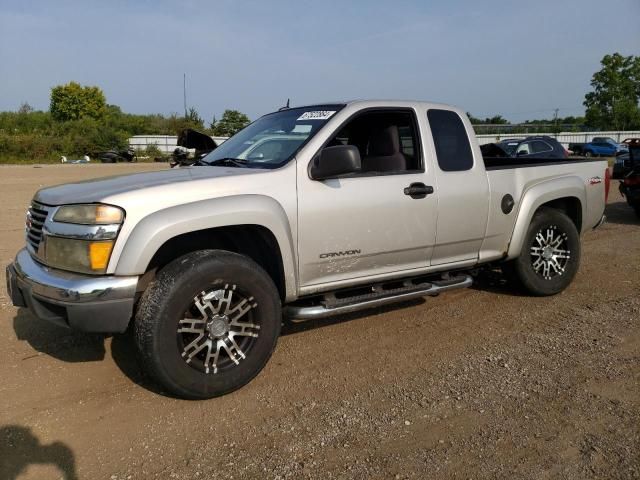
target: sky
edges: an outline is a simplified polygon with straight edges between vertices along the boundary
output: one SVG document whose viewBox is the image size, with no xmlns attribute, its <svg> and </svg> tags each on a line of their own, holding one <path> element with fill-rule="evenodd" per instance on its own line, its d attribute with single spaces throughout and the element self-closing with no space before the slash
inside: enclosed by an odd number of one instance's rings
<svg viewBox="0 0 640 480">
<path fill-rule="evenodd" d="M 207 123 L 226 109 L 239 109 L 252 119 L 283 106 L 289 97 L 292 105 L 363 98 L 428 100 L 456 105 L 481 118 L 500 114 L 513 121 L 551 117 L 557 107 L 559 116 L 583 114 L 584 94 L 589 91 L 591 78 L 604 54 L 640 55 L 640 0 L 520 0 L 308 1 L 248 0 L 64 1 L 0 0 L 0 110 L 17 110 L 23 101 L 42 111 L 48 109 L 51 87 L 73 81 L 102 88 L 109 104 L 119 105 L 125 113 L 183 113 L 183 73 L 186 77 L 188 107 L 194 106 Z"/>
</svg>

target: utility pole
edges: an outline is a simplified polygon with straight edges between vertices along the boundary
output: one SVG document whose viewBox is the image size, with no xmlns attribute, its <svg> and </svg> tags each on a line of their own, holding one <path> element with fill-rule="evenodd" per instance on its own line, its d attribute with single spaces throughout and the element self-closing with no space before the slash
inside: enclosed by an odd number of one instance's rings
<svg viewBox="0 0 640 480">
<path fill-rule="evenodd" d="M 558 120 L 558 116 L 559 108 L 555 108 L 554 111 L 554 117 L 555 131 L 556 135 L 558 132 L 558 128 L 557 124 Z"/>
<path fill-rule="evenodd" d="M 186 73 L 183 73 L 183 91 L 184 111 L 184 117 L 187 118 L 187 106 L 186 87 Z"/>
</svg>

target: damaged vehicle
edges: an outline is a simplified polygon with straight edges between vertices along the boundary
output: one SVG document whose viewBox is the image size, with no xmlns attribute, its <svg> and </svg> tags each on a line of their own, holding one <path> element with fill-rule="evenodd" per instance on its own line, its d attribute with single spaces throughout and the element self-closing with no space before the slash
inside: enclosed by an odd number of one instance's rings
<svg viewBox="0 0 640 480">
<path fill-rule="evenodd" d="M 123 149 L 115 149 L 115 148 L 104 152 L 100 152 L 94 155 L 103 163 L 131 162 L 137 162 L 136 152 L 133 148 Z"/>
<path fill-rule="evenodd" d="M 26 245 L 7 268 L 8 291 L 15 306 L 29 308 L 36 317 L 73 329 L 91 332 L 123 332 L 130 329 L 145 372 L 168 392 L 179 397 L 201 399 L 223 395 L 245 385 L 263 369 L 276 346 L 282 322 L 317 319 L 471 286 L 471 272 L 485 266 L 502 268 L 515 286 L 532 295 L 544 296 L 562 293 L 580 270 L 581 234 L 603 223 L 608 184 L 607 162 L 594 159 L 484 157 L 464 110 L 443 104 L 415 101 L 358 101 L 289 108 L 261 117 L 189 167 L 127 175 L 45 188 L 35 193 L 26 218 Z"/>
<path fill-rule="evenodd" d="M 177 142 L 177 147 L 174 151 L 171 158 L 170 165 L 172 168 L 176 166 L 190 166 L 196 163 L 209 153 L 216 149 L 218 145 L 210 136 L 192 129 L 185 129 L 178 135 Z M 195 150 L 191 156 L 189 150 Z"/>
</svg>

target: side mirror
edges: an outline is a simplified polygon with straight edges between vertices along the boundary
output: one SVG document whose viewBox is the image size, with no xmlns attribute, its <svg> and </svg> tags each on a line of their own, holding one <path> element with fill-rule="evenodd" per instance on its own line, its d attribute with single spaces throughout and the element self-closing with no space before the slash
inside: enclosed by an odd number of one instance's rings
<svg viewBox="0 0 640 480">
<path fill-rule="evenodd" d="M 309 174 L 313 180 L 322 180 L 360 171 L 361 167 L 361 160 L 358 148 L 352 145 L 338 145 L 324 148 L 311 162 Z"/>
<path fill-rule="evenodd" d="M 519 150 L 518 152 L 517 150 L 516 156 L 523 156 L 528 154 L 529 153 L 525 150 Z"/>
</svg>

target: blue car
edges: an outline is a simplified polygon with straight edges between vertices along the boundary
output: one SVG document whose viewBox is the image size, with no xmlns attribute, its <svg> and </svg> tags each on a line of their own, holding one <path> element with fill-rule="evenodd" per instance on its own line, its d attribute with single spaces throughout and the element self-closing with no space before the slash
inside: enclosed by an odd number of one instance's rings
<svg viewBox="0 0 640 480">
<path fill-rule="evenodd" d="M 609 137 L 595 137 L 592 139 L 592 143 L 607 143 L 611 145 L 616 148 L 616 154 L 618 155 L 629 152 L 629 148 L 627 144 L 623 143 L 616 142 L 613 138 Z"/>
<path fill-rule="evenodd" d="M 616 146 L 608 142 L 602 141 L 593 141 L 586 144 L 582 147 L 582 151 L 584 156 L 588 157 L 597 156 L 615 156 L 617 152 Z"/>
</svg>

